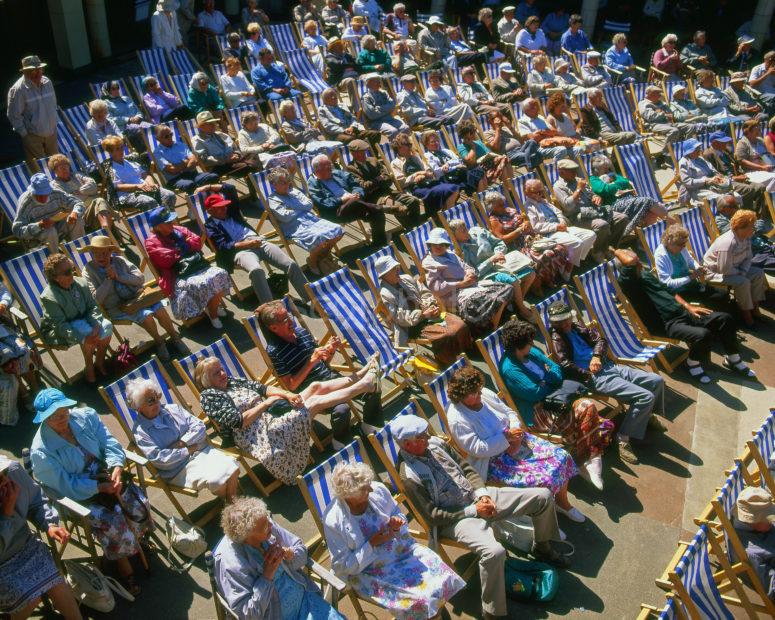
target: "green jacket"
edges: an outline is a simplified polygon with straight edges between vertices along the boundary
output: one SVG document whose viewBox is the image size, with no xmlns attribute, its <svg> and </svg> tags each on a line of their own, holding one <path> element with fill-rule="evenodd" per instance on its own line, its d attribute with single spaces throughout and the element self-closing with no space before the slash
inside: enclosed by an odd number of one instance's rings
<svg viewBox="0 0 775 620">
<path fill-rule="evenodd" d="M 70 323 L 78 319 L 86 320 L 92 327 L 100 324 L 103 318 L 85 279 L 76 276 L 70 289 L 65 289 L 55 284 L 49 284 L 41 294 L 41 301 L 43 309 L 43 315 L 40 328 L 43 340 L 50 344 L 61 346 L 70 346 L 81 343 L 77 332 L 72 327 Z"/>
<path fill-rule="evenodd" d="M 361 73 L 380 71 L 384 73 L 392 71 L 391 64 L 391 59 L 385 50 L 370 50 L 362 49 L 358 55 L 356 61 L 358 69 Z M 382 69 L 377 69 L 375 65 L 383 65 Z"/>
<path fill-rule="evenodd" d="M 208 111 L 222 110 L 224 107 L 224 103 L 217 91 L 211 84 L 205 92 L 195 89 L 189 89 L 187 99 L 187 105 L 193 114 L 197 114 L 203 111 Z"/>
<path fill-rule="evenodd" d="M 611 184 L 604 181 L 598 176 L 590 176 L 590 187 L 595 194 L 601 197 L 604 205 L 613 205 L 617 199 L 617 191 L 631 189 L 633 188 L 629 180 L 622 176 L 617 174 Z"/>
</svg>

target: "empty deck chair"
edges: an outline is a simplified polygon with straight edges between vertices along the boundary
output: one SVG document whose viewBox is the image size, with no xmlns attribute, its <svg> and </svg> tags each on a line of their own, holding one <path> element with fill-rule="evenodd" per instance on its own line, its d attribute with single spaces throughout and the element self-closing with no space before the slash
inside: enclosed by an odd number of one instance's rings
<svg viewBox="0 0 775 620">
<path fill-rule="evenodd" d="M 322 76 L 318 73 L 308 55 L 306 50 L 288 50 L 283 53 L 289 69 L 300 83 L 310 92 L 321 92 L 330 86 L 324 81 Z"/>
<path fill-rule="evenodd" d="M 429 219 L 418 227 L 401 235 L 401 239 L 419 274 L 424 280 L 425 274 L 422 264 L 422 260 L 428 254 L 428 246 L 427 242 L 430 232 L 433 228 L 433 222 Z"/>
<path fill-rule="evenodd" d="M 335 327 L 360 365 L 365 365 L 371 356 L 378 352 L 385 377 L 396 385 L 390 392 L 381 394 L 384 402 L 397 395 L 407 387 L 410 378 L 405 367 L 412 356 L 411 349 L 398 350 L 393 344 L 391 335 L 379 320 L 372 305 L 367 300 L 358 286 L 349 268 L 343 268 L 316 281 L 307 284 L 306 288 L 309 296 L 323 320 L 329 334 L 336 334 Z M 347 349 L 342 351 L 350 368 L 354 368 L 353 359 Z"/>
<path fill-rule="evenodd" d="M 138 58 L 145 74 L 149 74 L 168 75 L 172 73 L 172 67 L 164 49 L 160 48 L 153 48 L 149 49 L 137 50 Z"/>
<path fill-rule="evenodd" d="M 0 208 L 4 217 L 8 220 L 9 227 L 16 217 L 18 200 L 30 185 L 31 173 L 25 164 L 22 163 L 8 168 L 0 169 Z"/>
<path fill-rule="evenodd" d="M 275 44 L 275 48 L 276 52 L 284 52 L 301 49 L 296 34 L 293 27 L 290 23 L 282 23 L 278 24 L 269 24 L 269 30 L 270 34 Z"/>
<path fill-rule="evenodd" d="M 173 89 L 175 94 L 179 97 L 180 101 L 185 103 L 187 100 L 190 82 L 193 76 L 193 73 L 179 73 L 181 74 L 171 75 L 168 78 L 169 82 Z M 188 119 L 193 121 L 195 119 Z"/>
<path fill-rule="evenodd" d="M 648 197 L 659 202 L 664 200 L 650 163 L 649 154 L 644 141 L 626 145 L 620 145 L 615 148 L 616 156 L 623 175 L 630 180 L 638 195 Z"/>
<path fill-rule="evenodd" d="M 648 336 L 645 328 L 616 283 L 611 263 L 605 263 L 574 277 L 577 289 L 581 294 L 590 316 L 595 320 L 606 337 L 612 352 L 619 363 L 649 364 L 655 371 L 654 358 L 658 359 L 670 372 L 681 363 L 688 353 L 683 353 L 671 363 L 665 358 L 664 351 L 668 344 L 679 344 L 676 340 L 665 338 L 656 339 Z"/>
<path fill-rule="evenodd" d="M 187 48 L 178 48 L 168 52 L 169 58 L 173 66 L 175 73 L 182 74 L 192 74 L 198 71 L 202 71 L 202 67 Z"/>
<path fill-rule="evenodd" d="M 100 395 L 126 435 L 130 450 L 140 453 L 134 442 L 133 429 L 138 413 L 129 407 L 125 396 L 128 383 L 135 379 L 148 379 L 156 381 L 161 389 L 161 404 L 176 404 L 190 411 L 190 406 L 185 401 L 157 357 L 153 356 L 149 361 L 109 385 L 99 388 Z M 161 489 L 183 520 L 199 526 L 206 524 L 219 513 L 220 508 L 217 504 L 202 517 L 195 522 L 179 502 L 176 495 L 199 498 L 199 491 L 192 488 L 172 485 L 159 476 L 158 470 L 148 461 L 144 464 L 150 475 L 144 477 L 145 485 Z"/>
<path fill-rule="evenodd" d="M 623 131 L 629 131 L 638 133 L 634 118 L 633 111 L 628 94 L 628 90 L 626 86 L 615 86 L 603 89 L 604 96 L 609 107 L 612 113 L 621 126 Z"/>
<path fill-rule="evenodd" d="M 86 138 L 85 129 L 86 125 L 90 118 L 89 110 L 87 104 L 82 104 L 66 109 L 59 109 L 60 117 L 70 129 L 71 133 L 79 139 L 85 145 L 89 143 Z"/>
</svg>

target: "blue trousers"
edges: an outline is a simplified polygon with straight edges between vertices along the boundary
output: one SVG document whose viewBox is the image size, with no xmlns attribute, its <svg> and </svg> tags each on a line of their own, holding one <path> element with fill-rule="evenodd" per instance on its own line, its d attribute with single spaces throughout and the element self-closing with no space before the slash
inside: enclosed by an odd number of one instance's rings
<svg viewBox="0 0 775 620">
<path fill-rule="evenodd" d="M 295 89 L 291 88 L 288 95 L 282 95 L 273 91 L 267 93 L 263 93 L 265 97 L 270 100 L 280 100 L 288 98 L 292 98 L 297 96 L 301 94 L 301 92 Z"/>
</svg>

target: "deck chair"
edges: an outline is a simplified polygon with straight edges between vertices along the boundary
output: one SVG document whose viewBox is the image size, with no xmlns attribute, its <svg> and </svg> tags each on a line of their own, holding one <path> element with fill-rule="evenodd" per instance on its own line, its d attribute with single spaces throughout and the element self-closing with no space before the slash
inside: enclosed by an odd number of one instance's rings
<svg viewBox="0 0 775 620">
<path fill-rule="evenodd" d="M 438 217 L 442 225 L 447 232 L 457 252 L 462 255 L 461 250 L 452 230 L 449 226 L 449 222 L 456 219 L 462 220 L 466 225 L 466 229 L 470 229 L 477 226 L 488 230 L 488 226 L 482 213 L 478 206 L 473 201 L 463 201 L 446 210 L 438 212 Z"/>
<path fill-rule="evenodd" d="M 687 620 L 687 617 L 683 611 L 675 601 L 672 594 L 668 594 L 668 600 L 664 607 L 660 609 L 642 602 L 641 609 L 635 620 Z"/>
<path fill-rule="evenodd" d="M 771 409 L 768 416 L 763 423 L 759 430 L 754 433 L 753 438 L 746 443 L 746 449 L 757 468 L 757 476 L 752 477 L 752 482 L 766 488 L 771 492 L 775 491 L 775 479 L 769 465 L 772 458 L 775 454 L 775 409 Z"/>
<path fill-rule="evenodd" d="M 662 203 L 664 199 L 650 163 L 648 149 L 644 141 L 637 143 L 615 146 L 616 157 L 623 175 L 631 181 L 639 196 L 648 197 Z"/>
<path fill-rule="evenodd" d="M 281 23 L 279 24 L 270 24 L 268 27 L 269 32 L 275 44 L 275 48 L 276 52 L 284 52 L 301 49 L 293 26 L 289 23 Z"/>
<path fill-rule="evenodd" d="M 563 285 L 558 291 L 534 305 L 533 311 L 537 318 L 537 325 L 546 344 L 547 353 L 554 359 L 555 353 L 550 335 L 550 323 L 548 313 L 549 307 L 554 303 L 559 301 L 567 304 L 575 314 L 575 321 L 582 325 L 586 325 L 581 312 L 576 302 L 567 285 Z"/>
<path fill-rule="evenodd" d="M 176 73 L 181 74 L 192 74 L 202 70 L 202 67 L 187 48 L 177 48 L 168 52 L 169 58 Z"/>
<path fill-rule="evenodd" d="M 179 73 L 168 77 L 169 82 L 173 89 L 181 101 L 186 102 L 190 83 L 194 73 Z"/>
<path fill-rule="evenodd" d="M 67 124 L 60 118 L 57 122 L 57 143 L 60 153 L 71 155 L 71 159 L 77 161 L 85 166 L 88 156 L 85 150 L 85 146 L 78 135 L 71 132 Z"/>
<path fill-rule="evenodd" d="M 393 242 L 371 254 L 363 258 L 356 259 L 356 262 L 368 286 L 371 295 L 378 311 L 381 309 L 381 302 L 379 292 L 380 285 L 376 267 L 376 261 L 383 256 L 389 255 L 396 260 L 397 260 L 403 272 L 409 273 L 406 263 L 402 255 L 398 251 Z"/>
<path fill-rule="evenodd" d="M 263 116 L 260 109 L 257 104 L 245 104 L 238 107 L 225 109 L 226 116 L 236 135 L 242 129 L 241 121 L 241 117 L 244 112 L 254 112 L 258 114 L 259 122 L 262 122 Z"/>
<path fill-rule="evenodd" d="M 21 196 L 28 188 L 30 184 L 31 174 L 25 163 L 21 163 L 8 168 L 0 169 L 0 206 L 3 215 L 8 221 L 9 227 L 16 217 L 18 200 Z"/>
<path fill-rule="evenodd" d="M 689 232 L 689 244 L 696 260 L 701 264 L 705 254 L 711 245 L 711 241 L 709 233 L 706 226 L 701 207 L 695 207 L 680 213 L 678 217 L 682 224 Z"/>
<path fill-rule="evenodd" d="M 137 55 L 144 72 L 146 74 L 170 75 L 172 72 L 172 66 L 163 48 L 152 48 L 150 49 L 137 50 Z"/>
<path fill-rule="evenodd" d="M 110 81 L 115 81 L 119 83 L 120 91 L 121 96 L 134 99 L 134 93 L 129 88 L 124 78 L 116 78 Z M 108 83 L 108 81 L 101 81 L 103 82 L 93 82 L 88 84 L 92 95 L 97 99 L 102 99 L 102 89 L 104 85 Z"/>
<path fill-rule="evenodd" d="M 90 113 L 86 104 L 82 104 L 66 109 L 59 109 L 60 118 L 69 128 L 72 134 L 78 138 L 84 145 L 89 144 L 86 138 L 85 129 L 86 125 L 90 118 Z"/>
<path fill-rule="evenodd" d="M 428 247 L 427 242 L 430 232 L 434 226 L 430 219 L 425 222 L 411 231 L 401 234 L 401 240 L 422 279 L 424 280 L 425 274 L 422 264 L 422 260 L 428 253 Z"/>
<path fill-rule="evenodd" d="M 684 360 L 688 353 L 684 353 L 672 364 L 665 358 L 664 351 L 669 344 L 679 344 L 676 340 L 664 338 L 656 339 L 649 337 L 642 323 L 621 291 L 614 277 L 613 269 L 609 263 L 605 263 L 574 277 L 577 289 L 581 294 L 590 316 L 597 322 L 607 339 L 612 352 L 620 363 L 648 364 L 656 372 L 655 357 L 671 372 Z"/>
<path fill-rule="evenodd" d="M 457 360 L 430 381 L 423 384 L 423 389 L 438 416 L 441 430 L 448 438 L 458 452 L 465 457 L 467 455 L 466 451 L 459 446 L 450 432 L 446 412 L 450 402 L 447 393 L 447 388 L 452 375 L 459 370 L 465 367 L 470 367 L 472 364 L 465 354 L 461 354 Z"/>
<path fill-rule="evenodd" d="M 378 353 L 384 374 L 394 385 L 390 391 L 382 394 L 382 403 L 386 402 L 404 391 L 410 384 L 411 378 L 406 367 L 412 358 L 412 351 L 407 348 L 398 348 L 393 345 L 392 336 L 378 318 L 373 307 L 367 300 L 357 284 L 350 269 L 345 267 L 316 281 L 308 283 L 306 287 L 308 295 L 324 323 L 329 334 L 336 334 L 335 327 L 348 347 L 341 351 L 349 368 L 354 368 L 353 355 L 360 365 L 365 365 L 373 354 Z"/>
<path fill-rule="evenodd" d="M 307 50 L 288 50 L 283 53 L 289 69 L 300 83 L 310 92 L 321 92 L 330 86 L 324 80 L 322 76 L 318 73 L 306 51 Z"/>
<path fill-rule="evenodd" d="M 628 95 L 629 89 L 624 85 L 610 87 L 603 89 L 603 93 L 610 110 L 624 131 L 630 131 L 638 133 L 638 129 L 636 126 L 632 107 Z"/>
<path fill-rule="evenodd" d="M 190 411 L 190 406 L 182 397 L 158 358 L 154 355 L 150 360 L 111 384 L 99 388 L 99 393 L 126 435 L 130 450 L 138 451 L 133 434 L 134 423 L 138 414 L 127 403 L 125 395 L 129 382 L 135 379 L 146 379 L 155 380 L 161 389 L 162 404 L 177 404 Z M 159 476 L 159 472 L 149 460 L 145 465 L 149 475 L 145 477 L 145 485 L 158 488 L 163 492 L 183 520 L 199 526 L 206 524 L 220 512 L 220 506 L 216 505 L 201 518 L 194 522 L 178 500 L 176 495 L 198 498 L 200 494 L 196 489 L 172 485 Z"/>
<path fill-rule="evenodd" d="M 654 253 L 660 244 L 663 235 L 667 227 L 665 220 L 659 220 L 653 224 L 642 228 L 637 228 L 637 233 L 640 240 L 641 244 L 645 251 L 652 267 L 655 267 Z"/>
</svg>

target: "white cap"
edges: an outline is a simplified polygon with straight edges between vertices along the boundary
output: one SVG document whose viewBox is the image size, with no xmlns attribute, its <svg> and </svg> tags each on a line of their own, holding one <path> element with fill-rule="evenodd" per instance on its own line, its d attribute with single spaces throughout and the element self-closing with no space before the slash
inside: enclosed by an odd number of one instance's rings
<svg viewBox="0 0 775 620">
<path fill-rule="evenodd" d="M 512 64 L 509 62 L 504 62 L 499 65 L 499 71 L 502 72 L 512 73 L 516 73 L 516 72 L 513 68 Z"/>
<path fill-rule="evenodd" d="M 428 427 L 428 422 L 424 419 L 418 416 L 409 414 L 411 415 L 401 415 L 390 423 L 391 435 L 400 443 L 404 441 L 409 440 L 426 431 Z"/>
</svg>

